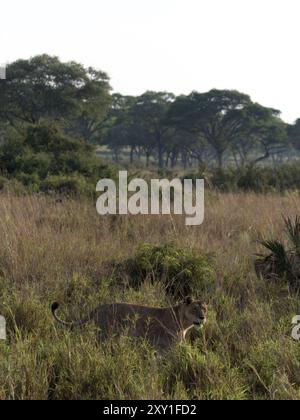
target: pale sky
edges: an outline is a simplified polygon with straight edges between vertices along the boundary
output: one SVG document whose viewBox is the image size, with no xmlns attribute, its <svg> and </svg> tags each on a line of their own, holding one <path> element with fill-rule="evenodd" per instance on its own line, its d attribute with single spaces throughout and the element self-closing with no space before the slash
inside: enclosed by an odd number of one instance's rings
<svg viewBox="0 0 300 420">
<path fill-rule="evenodd" d="M 59 56 L 63 61 L 76 60 L 87 66 L 91 65 L 108 73 L 114 90 L 124 94 L 138 95 L 147 90 L 160 90 L 186 94 L 194 90 L 202 92 L 215 88 L 236 89 L 249 94 L 255 100 L 266 106 L 271 106 L 281 110 L 283 119 L 291 123 L 300 116 L 300 0 L 83 0 L 2 0 L 0 8 L 0 64 L 44 53 Z"/>
</svg>

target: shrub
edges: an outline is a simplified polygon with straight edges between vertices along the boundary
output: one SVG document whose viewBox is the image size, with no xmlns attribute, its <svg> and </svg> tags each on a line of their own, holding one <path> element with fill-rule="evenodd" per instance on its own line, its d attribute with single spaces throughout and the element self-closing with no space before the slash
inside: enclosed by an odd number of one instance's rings
<svg viewBox="0 0 300 420">
<path fill-rule="evenodd" d="M 238 189 L 237 185 L 238 181 L 238 175 L 237 171 L 231 168 L 226 168 L 228 169 L 218 169 L 213 172 L 211 178 L 211 182 L 212 186 L 224 191 L 228 192 L 229 191 L 234 191 Z"/>
<path fill-rule="evenodd" d="M 285 278 L 291 287 L 298 290 L 300 289 L 300 218 L 297 216 L 294 222 L 289 218 L 285 219 L 285 230 L 288 238 L 291 245 L 287 248 L 284 243 L 277 240 L 262 241 L 261 244 L 270 252 L 267 256 L 258 253 L 255 265 L 257 275 L 267 279 L 276 279 L 276 280 Z"/>
<path fill-rule="evenodd" d="M 3 186 L 2 191 L 6 193 L 11 193 L 15 195 L 21 195 L 26 194 L 27 190 L 23 183 L 18 180 L 14 178 L 12 179 L 8 179 L 4 182 Z"/>
<path fill-rule="evenodd" d="M 73 175 L 67 176 L 61 175 L 59 176 L 48 176 L 45 180 L 41 182 L 41 191 L 48 193 L 53 193 L 66 195 L 70 195 L 93 194 L 93 185 L 89 184 L 83 176 L 79 175 Z"/>
<path fill-rule="evenodd" d="M 229 168 L 216 169 L 212 170 L 209 175 L 201 173 L 195 173 L 187 175 L 183 178 L 190 179 L 204 178 L 208 179 L 211 186 L 225 192 L 234 191 L 252 191 L 257 193 L 280 192 L 291 190 L 291 191 L 300 189 L 300 164 L 285 164 L 276 167 L 272 166 L 260 166 L 237 168 L 227 167 Z"/>
<path fill-rule="evenodd" d="M 29 191 L 34 192 L 38 192 L 40 189 L 40 179 L 37 173 L 28 174 L 22 173 L 21 173 L 17 175 L 16 179 L 24 185 Z"/>
<path fill-rule="evenodd" d="M 177 248 L 172 244 L 167 244 L 160 246 L 149 244 L 145 244 L 140 246 L 135 256 L 117 265 L 117 269 L 118 273 L 127 274 L 129 278 L 129 285 L 138 289 L 147 278 L 152 282 L 162 282 L 168 295 L 177 300 L 192 294 L 196 296 L 211 288 L 214 281 L 215 275 L 213 267 L 212 257 L 207 255 L 199 255 L 194 251 Z"/>
<path fill-rule="evenodd" d="M 38 126 L 28 126 L 25 134 L 21 137 L 10 139 L 0 146 L 0 166 L 4 175 L 7 175 L 10 180 L 17 180 L 26 187 L 25 190 L 35 192 L 41 190 L 45 192 L 50 190 L 54 192 L 72 194 L 90 194 L 94 192 L 97 181 L 101 178 L 115 178 L 115 171 L 111 166 L 103 164 L 99 158 L 97 158 L 94 147 L 81 140 L 72 138 L 66 135 L 53 125 L 47 124 L 43 124 Z M 0 179 L 0 189 L 8 188 L 13 186 L 7 184 L 4 179 Z"/>
</svg>

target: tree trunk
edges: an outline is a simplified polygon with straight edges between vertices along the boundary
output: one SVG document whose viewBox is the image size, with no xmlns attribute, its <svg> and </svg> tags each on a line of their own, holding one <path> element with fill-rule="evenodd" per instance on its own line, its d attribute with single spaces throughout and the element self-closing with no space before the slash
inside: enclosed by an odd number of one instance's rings
<svg viewBox="0 0 300 420">
<path fill-rule="evenodd" d="M 134 155 L 135 147 L 132 146 L 131 148 L 130 155 L 130 163 L 133 164 L 134 162 Z"/>
<path fill-rule="evenodd" d="M 161 144 L 159 144 L 158 151 L 158 162 L 159 168 L 163 168 L 164 166 L 163 152 L 163 148 L 162 148 Z"/>
<path fill-rule="evenodd" d="M 217 152 L 217 161 L 219 169 L 222 169 L 223 167 L 223 153 L 221 152 Z"/>
<path fill-rule="evenodd" d="M 176 165 L 177 161 L 177 155 L 174 151 L 171 158 L 171 166 L 173 169 Z"/>
</svg>

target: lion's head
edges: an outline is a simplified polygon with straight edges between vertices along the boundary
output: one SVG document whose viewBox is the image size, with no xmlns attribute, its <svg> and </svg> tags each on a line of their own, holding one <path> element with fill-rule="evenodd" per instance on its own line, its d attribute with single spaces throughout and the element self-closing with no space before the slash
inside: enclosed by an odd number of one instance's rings
<svg viewBox="0 0 300 420">
<path fill-rule="evenodd" d="M 200 328 L 206 323 L 206 319 L 208 310 L 208 305 L 202 301 L 198 300 L 194 301 L 190 298 L 186 298 L 182 306 L 182 312 L 185 323 L 189 326 L 195 326 L 196 328 Z"/>
</svg>

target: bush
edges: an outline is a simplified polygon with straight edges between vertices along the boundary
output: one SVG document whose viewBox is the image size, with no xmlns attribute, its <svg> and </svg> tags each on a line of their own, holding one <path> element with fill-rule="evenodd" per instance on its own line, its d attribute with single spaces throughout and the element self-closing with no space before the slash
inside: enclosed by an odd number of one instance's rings
<svg viewBox="0 0 300 420">
<path fill-rule="evenodd" d="M 100 159 L 96 157 L 94 147 L 81 140 L 74 139 L 66 135 L 54 126 L 45 124 L 38 126 L 29 126 L 26 131 L 23 137 L 10 139 L 0 146 L 0 166 L 3 174 L 11 180 L 16 180 L 26 187 L 24 191 L 34 192 L 41 191 L 46 192 L 50 191 L 65 194 L 89 194 L 94 193 L 97 181 L 101 178 L 115 178 L 115 171 L 111 166 L 101 163 Z M 9 185 L 4 178 L 0 178 L 0 190 L 10 189 L 14 185 Z M 15 191 L 16 187 L 11 189 Z"/>
<path fill-rule="evenodd" d="M 285 232 L 289 241 L 289 248 L 284 243 L 277 240 L 262 241 L 260 242 L 270 253 L 267 255 L 258 254 L 255 264 L 256 274 L 266 279 L 280 280 L 285 279 L 291 288 L 300 291 L 300 217 L 296 217 L 295 221 L 289 218 L 284 219 L 285 225 Z"/>
<path fill-rule="evenodd" d="M 193 251 L 177 248 L 172 244 L 167 244 L 160 246 L 149 244 L 145 244 L 140 246 L 135 256 L 117 265 L 117 270 L 123 277 L 125 272 L 129 278 L 129 285 L 135 288 L 139 288 L 146 279 L 150 280 L 152 283 L 157 282 L 162 282 L 167 294 L 176 300 L 181 299 L 189 295 L 200 296 L 198 295 L 211 288 L 215 278 L 215 274 L 211 257 L 206 255 L 199 255 Z"/>
<path fill-rule="evenodd" d="M 237 172 L 238 171 L 231 168 L 226 168 L 228 169 L 218 169 L 213 172 L 211 179 L 211 184 L 215 187 L 223 191 L 234 191 L 238 189 L 237 185 L 238 183 L 239 176 Z"/>
<path fill-rule="evenodd" d="M 78 175 L 69 176 L 65 176 L 61 175 L 62 176 L 48 176 L 45 180 L 41 182 L 41 191 L 47 193 L 51 193 L 67 195 L 71 195 L 92 194 L 93 192 L 93 185 L 89 184 L 86 179 L 82 176 Z"/>
<path fill-rule="evenodd" d="M 207 174 L 199 173 L 194 173 L 184 176 L 185 179 L 209 178 L 210 184 L 213 187 L 225 192 L 246 191 L 246 192 L 251 191 L 258 193 L 279 192 L 298 190 L 300 189 L 300 164 L 285 164 L 276 167 L 272 166 L 261 166 L 238 168 L 234 168 L 230 167 L 221 169 L 212 170 L 208 177 Z"/>
<path fill-rule="evenodd" d="M 5 193 L 11 193 L 15 195 L 22 195 L 26 193 L 27 191 L 27 189 L 24 184 L 20 181 L 14 178 L 10 179 L 5 179 L 2 185 L 3 185 L 2 189 L 0 184 L 0 190 Z"/>
<path fill-rule="evenodd" d="M 28 174 L 22 173 L 21 173 L 17 175 L 16 179 L 23 185 L 28 189 L 28 191 L 34 192 L 38 192 L 40 189 L 40 179 L 37 173 Z"/>
</svg>

